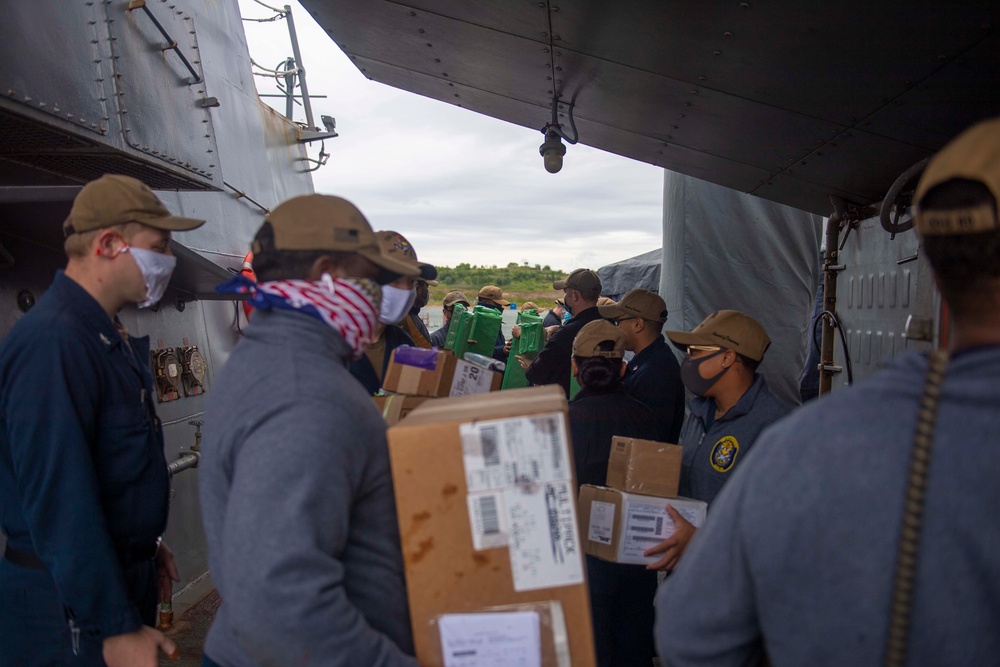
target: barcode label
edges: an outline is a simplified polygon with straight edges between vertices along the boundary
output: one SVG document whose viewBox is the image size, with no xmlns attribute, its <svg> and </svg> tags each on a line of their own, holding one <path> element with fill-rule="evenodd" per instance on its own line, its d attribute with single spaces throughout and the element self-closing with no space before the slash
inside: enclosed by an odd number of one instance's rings
<svg viewBox="0 0 1000 667">
<path fill-rule="evenodd" d="M 480 436 L 484 461 L 486 466 L 500 466 L 500 459 L 498 437 L 497 427 L 493 426 L 481 428 Z"/>
<path fill-rule="evenodd" d="M 482 517 L 483 535 L 494 535 L 500 532 L 499 518 L 495 496 L 490 495 L 481 497 L 479 501 L 480 510 Z"/>
<path fill-rule="evenodd" d="M 478 551 L 506 546 L 509 540 L 505 505 L 500 492 L 489 492 L 487 493 L 475 493 L 467 495 L 467 503 L 474 550 Z"/>
</svg>

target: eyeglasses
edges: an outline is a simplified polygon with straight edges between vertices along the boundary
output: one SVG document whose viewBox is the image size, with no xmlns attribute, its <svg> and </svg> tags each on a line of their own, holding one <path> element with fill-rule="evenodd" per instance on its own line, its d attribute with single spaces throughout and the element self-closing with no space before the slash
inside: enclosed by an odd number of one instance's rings
<svg viewBox="0 0 1000 667">
<path fill-rule="evenodd" d="M 687 347 L 688 351 L 692 351 L 715 352 L 723 349 L 719 346 L 693 345 L 688 345 Z"/>
<path fill-rule="evenodd" d="M 618 325 L 619 327 L 622 322 L 629 320 L 638 319 L 637 317 L 622 317 L 624 318 L 619 318 L 612 320 L 613 324 L 617 327 Z"/>
</svg>

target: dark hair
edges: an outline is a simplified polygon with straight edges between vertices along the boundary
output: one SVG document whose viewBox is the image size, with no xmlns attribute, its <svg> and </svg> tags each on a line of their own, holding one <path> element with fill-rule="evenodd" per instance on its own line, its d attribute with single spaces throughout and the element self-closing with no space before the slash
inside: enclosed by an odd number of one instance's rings
<svg viewBox="0 0 1000 667">
<path fill-rule="evenodd" d="M 749 372 L 754 373 L 758 367 L 761 362 L 736 352 L 736 357 L 740 364 L 744 366 Z"/>
<path fill-rule="evenodd" d="M 621 381 L 621 372 L 622 362 L 621 358 L 597 357 L 584 357 L 574 356 L 578 370 L 578 380 L 581 386 L 598 391 L 611 388 Z M 598 348 L 603 351 L 609 351 L 614 349 L 614 342 L 609 340 L 599 343 Z"/>
<path fill-rule="evenodd" d="M 1000 274 L 1000 231 L 993 230 L 979 233 L 952 235 L 929 235 L 922 238 L 922 247 L 938 281 L 942 294 L 952 310 L 959 315 L 976 311 L 983 290 L 995 291 Z M 924 211 L 933 210 L 942 211 L 977 207 L 986 204 L 991 205 L 995 217 L 997 213 L 997 203 L 988 188 L 982 182 L 965 179 L 952 179 L 934 187 L 925 194 L 919 207 Z"/>
</svg>

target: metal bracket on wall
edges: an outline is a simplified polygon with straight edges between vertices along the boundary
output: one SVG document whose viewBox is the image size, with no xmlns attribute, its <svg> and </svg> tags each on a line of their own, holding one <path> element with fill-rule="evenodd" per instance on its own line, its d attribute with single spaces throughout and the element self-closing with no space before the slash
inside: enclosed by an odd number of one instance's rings
<svg viewBox="0 0 1000 667">
<path fill-rule="evenodd" d="M 239 189 L 227 182 L 223 181 L 224 185 L 235 193 L 237 199 L 245 199 L 257 207 L 266 215 L 270 213 L 270 209 L 261 204 L 252 198 L 243 191 Z"/>
<path fill-rule="evenodd" d="M 178 56 L 186 68 L 191 73 L 192 77 L 189 83 L 192 85 L 203 82 L 201 78 L 187 58 L 179 48 L 177 42 L 170 35 L 147 6 L 145 0 L 130 0 L 128 7 L 129 12 L 133 11 L 137 9 L 142 9 L 167 42 L 161 51 L 173 50 Z"/>
</svg>

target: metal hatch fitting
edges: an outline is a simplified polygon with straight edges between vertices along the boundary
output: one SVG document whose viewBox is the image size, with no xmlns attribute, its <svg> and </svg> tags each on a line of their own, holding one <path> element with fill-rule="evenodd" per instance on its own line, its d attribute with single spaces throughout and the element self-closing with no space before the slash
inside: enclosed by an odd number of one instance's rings
<svg viewBox="0 0 1000 667">
<path fill-rule="evenodd" d="M 197 345 L 190 345 L 177 348 L 177 355 L 181 362 L 181 375 L 185 396 L 192 396 L 204 394 L 206 390 L 204 383 L 207 365 L 205 359 L 200 353 Z"/>
<path fill-rule="evenodd" d="M 180 387 L 182 381 L 180 364 L 176 352 L 171 348 L 150 350 L 150 352 L 158 399 L 160 403 L 181 399 Z"/>
</svg>

